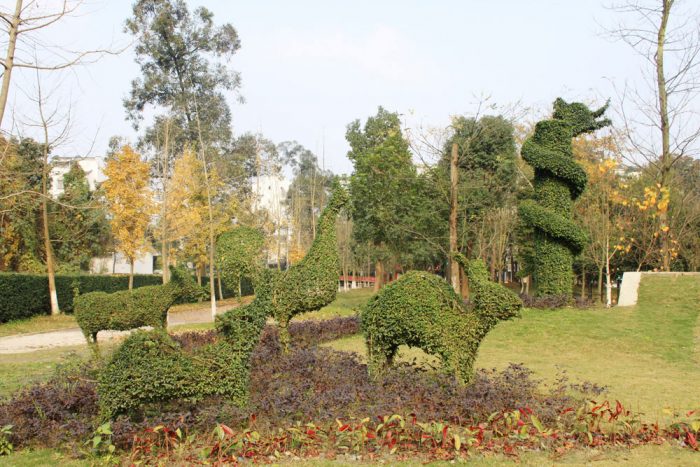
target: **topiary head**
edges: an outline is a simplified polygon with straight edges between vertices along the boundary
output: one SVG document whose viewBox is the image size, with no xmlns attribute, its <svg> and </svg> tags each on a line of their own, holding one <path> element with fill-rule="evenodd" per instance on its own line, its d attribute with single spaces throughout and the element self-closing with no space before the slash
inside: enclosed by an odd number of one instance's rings
<svg viewBox="0 0 700 467">
<path fill-rule="evenodd" d="M 208 298 L 208 294 L 206 290 L 195 282 L 191 274 L 184 267 L 176 267 L 170 266 L 171 280 L 170 282 L 171 286 L 175 288 L 178 298 L 190 301 Z"/>
<path fill-rule="evenodd" d="M 598 109 L 593 111 L 588 108 L 585 104 L 576 102 L 568 103 L 561 98 L 557 98 L 554 103 L 554 108 L 553 119 L 564 121 L 571 126 L 574 137 L 584 133 L 588 133 L 610 125 L 611 121 L 608 119 L 600 119 L 609 106 L 609 100 L 605 105 Z"/>
<path fill-rule="evenodd" d="M 326 208 L 332 211 L 337 212 L 349 201 L 349 195 L 346 189 L 341 185 L 340 181 L 336 178 L 333 182 L 331 199 L 330 197 Z"/>
</svg>

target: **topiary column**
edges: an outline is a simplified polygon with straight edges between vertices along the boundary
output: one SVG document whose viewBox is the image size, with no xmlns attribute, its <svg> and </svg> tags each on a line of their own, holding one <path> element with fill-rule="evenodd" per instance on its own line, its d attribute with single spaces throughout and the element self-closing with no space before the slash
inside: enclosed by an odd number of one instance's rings
<svg viewBox="0 0 700 467">
<path fill-rule="evenodd" d="M 519 208 L 520 215 L 524 222 L 532 226 L 535 232 L 535 246 L 533 272 L 538 296 L 553 295 L 571 297 L 573 280 L 573 258 L 582 251 L 587 240 L 585 233 L 572 219 L 573 203 L 585 189 L 587 177 L 583 168 L 573 160 L 572 138 L 582 134 L 594 131 L 610 124 L 608 119 L 599 120 L 607 108 L 607 104 L 598 110 L 592 111 L 582 103 L 568 103 L 559 98 L 554 103 L 554 112 L 551 119 L 538 122 L 533 136 L 526 140 L 521 151 L 523 159 L 535 169 L 534 188 L 535 192 L 534 199 L 524 201 Z"/>
</svg>

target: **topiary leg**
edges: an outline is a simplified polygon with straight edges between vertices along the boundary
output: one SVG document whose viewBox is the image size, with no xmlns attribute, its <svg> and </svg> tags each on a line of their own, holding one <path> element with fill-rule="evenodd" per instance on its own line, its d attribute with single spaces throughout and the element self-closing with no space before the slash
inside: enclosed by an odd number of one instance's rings
<svg viewBox="0 0 700 467">
<path fill-rule="evenodd" d="M 289 322 L 280 320 L 278 327 L 279 337 L 280 343 L 282 347 L 283 352 L 288 353 L 291 342 L 291 338 L 288 330 L 288 326 Z"/>
</svg>

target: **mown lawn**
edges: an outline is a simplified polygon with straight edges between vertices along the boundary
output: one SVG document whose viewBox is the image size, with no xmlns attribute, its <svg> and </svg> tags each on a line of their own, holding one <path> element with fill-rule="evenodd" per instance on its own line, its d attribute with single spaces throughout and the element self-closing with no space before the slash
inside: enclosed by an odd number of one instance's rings
<svg viewBox="0 0 700 467">
<path fill-rule="evenodd" d="M 505 368 L 509 362 L 522 363 L 546 381 L 553 381 L 564 372 L 574 383 L 585 380 L 608 386 L 607 399 L 618 399 L 630 408 L 644 413 L 644 418 L 651 421 L 668 419 L 673 412 L 684 413 L 689 410 L 700 409 L 700 351 L 700 278 L 691 276 L 663 277 L 644 276 L 640 288 L 639 303 L 636 307 L 550 310 L 524 310 L 522 318 L 499 324 L 487 337 L 482 344 L 477 362 L 477 368 Z M 366 351 L 363 339 L 358 335 L 328 344 L 338 350 L 353 351 L 363 356 Z M 436 361 L 419 350 L 402 348 L 403 360 Z"/>
</svg>

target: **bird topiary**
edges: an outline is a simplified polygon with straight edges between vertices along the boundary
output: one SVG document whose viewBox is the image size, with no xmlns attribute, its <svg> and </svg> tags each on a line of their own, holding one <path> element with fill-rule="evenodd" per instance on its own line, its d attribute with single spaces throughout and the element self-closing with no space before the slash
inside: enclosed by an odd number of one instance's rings
<svg viewBox="0 0 700 467">
<path fill-rule="evenodd" d="M 581 195 L 587 183 L 587 177 L 583 168 L 573 160 L 571 139 L 582 134 L 592 132 L 610 124 L 609 119 L 599 119 L 607 109 L 607 104 L 594 112 L 582 103 L 567 103 L 559 97 L 554 103 L 554 111 L 551 119 L 538 122 L 533 135 L 524 142 L 521 151 L 523 159 L 535 169 L 534 188 L 534 199 L 523 201 L 519 207 L 519 213 L 523 221 L 534 229 L 535 235 L 534 262 L 531 266 L 538 296 L 562 296 L 570 299 L 572 295 L 573 275 L 573 258 L 582 251 L 587 241 L 586 233 L 572 221 L 573 201 Z"/>
<path fill-rule="evenodd" d="M 394 282 L 386 286 L 368 301 L 361 311 L 361 323 L 368 350 L 370 375 L 376 376 L 392 363 L 399 346 L 406 345 L 420 348 L 441 358 L 445 370 L 453 374 L 463 385 L 470 382 L 473 372 L 473 367 L 481 341 L 498 322 L 517 316 L 522 306 L 520 299 L 508 289 L 490 281 L 483 261 L 468 261 L 460 254 L 454 258 L 463 265 L 469 279 L 472 301 L 472 306 L 465 305 L 461 298 L 443 278 L 427 272 L 409 271 Z"/>
</svg>

